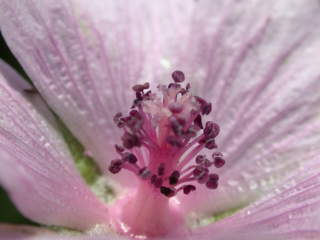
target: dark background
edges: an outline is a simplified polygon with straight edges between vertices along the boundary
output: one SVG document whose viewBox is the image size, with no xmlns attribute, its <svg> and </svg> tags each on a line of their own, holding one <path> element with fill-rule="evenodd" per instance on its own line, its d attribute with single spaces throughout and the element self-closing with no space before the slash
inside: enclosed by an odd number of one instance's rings
<svg viewBox="0 0 320 240">
<path fill-rule="evenodd" d="M 22 216 L 11 201 L 5 190 L 0 186 L 0 223 L 6 222 L 4 223 L 26 224 L 33 224 L 32 222 Z M 11 65 L 14 68 L 21 74 L 26 77 L 26 75 L 23 71 L 22 67 L 20 66 L 18 62 L 12 54 L 6 44 L 0 32 L 0 58 Z M 0 160 L 0 168 L 1 166 L 1 158 Z"/>
</svg>

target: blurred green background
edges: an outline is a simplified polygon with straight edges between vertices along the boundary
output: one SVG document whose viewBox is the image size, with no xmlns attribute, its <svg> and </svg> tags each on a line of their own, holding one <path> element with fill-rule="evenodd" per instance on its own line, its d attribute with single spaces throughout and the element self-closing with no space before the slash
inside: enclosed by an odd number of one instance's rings
<svg viewBox="0 0 320 240">
<path fill-rule="evenodd" d="M 5 190 L 0 186 L 0 223 L 5 222 L 5 223 L 26 224 L 35 224 L 30 221 L 22 216 L 11 201 L 7 194 Z M 19 72 L 23 75 L 26 76 L 18 62 L 12 54 L 6 44 L 0 32 L 0 58 L 11 65 L 13 67 Z M 1 163 L 0 166 L 1 168 Z"/>
</svg>

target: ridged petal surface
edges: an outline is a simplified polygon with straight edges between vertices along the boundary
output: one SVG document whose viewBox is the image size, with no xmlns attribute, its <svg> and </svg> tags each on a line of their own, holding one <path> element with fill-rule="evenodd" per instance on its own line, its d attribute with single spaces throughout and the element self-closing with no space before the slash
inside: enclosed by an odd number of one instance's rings
<svg viewBox="0 0 320 240">
<path fill-rule="evenodd" d="M 98 223 L 107 223 L 108 219 L 107 209 L 89 189 L 74 166 L 73 160 L 62 138 L 56 131 L 53 117 L 37 93 L 32 92 L 32 88 L 4 63 L 0 61 L 0 110 L 1 114 L 0 123 L 0 184 L 6 189 L 14 203 L 23 215 L 39 223 L 49 225 L 56 225 L 80 229 L 87 229 Z"/>
<path fill-rule="evenodd" d="M 268 240 L 315 240 L 320 238 L 320 186 L 319 163 L 319 157 L 313 159 L 313 163 L 291 178 L 282 186 L 278 188 L 258 202 L 252 205 L 231 217 L 211 225 L 205 228 L 196 230 L 193 235 L 194 239 L 213 240 L 225 240 L 229 239 L 236 240 L 259 239 Z M 222 236 L 216 238 L 214 236 Z"/>
<path fill-rule="evenodd" d="M 0 240 L 125 240 L 130 238 L 118 236 L 113 234 L 94 235 L 90 234 L 72 233 L 67 231 L 63 232 L 58 232 L 50 231 L 40 227 L 20 226 L 2 224 L 0 227 Z"/>
<path fill-rule="evenodd" d="M 320 23 L 320 6 L 318 1 L 258 1 L 254 0 L 242 1 L 198 1 L 198 7 L 194 14 L 189 37 L 190 41 L 186 46 L 188 53 L 185 62 L 185 68 L 189 75 L 198 80 L 194 84 L 199 94 L 203 94 L 213 102 L 213 112 L 210 116 L 222 127 L 216 142 L 224 154 L 227 164 L 219 171 L 221 180 L 218 190 L 209 194 L 207 189 L 199 187 L 195 193 L 185 198 L 191 208 L 201 208 L 206 214 L 244 206 L 279 184 L 287 177 L 300 168 L 314 156 L 320 154 L 319 114 L 320 94 L 320 71 L 318 66 L 320 46 L 320 33 L 313 28 Z"/>
<path fill-rule="evenodd" d="M 78 1 L 46 0 L 42 1 L 24 0 L 17 0 L 11 1 L 2 0 L 0 24 L 4 36 L 8 44 L 36 86 L 48 103 L 86 147 L 88 154 L 92 155 L 98 162 L 102 169 L 106 169 L 114 153 L 113 145 L 117 142 L 120 131 L 116 129 L 112 119 L 115 114 L 120 111 L 128 111 L 132 103 L 134 95 L 131 86 L 136 83 L 154 79 L 159 72 L 163 72 L 164 67 L 160 57 L 166 47 L 165 42 L 170 42 L 163 26 L 170 26 L 169 10 L 169 5 L 174 5 L 176 9 L 184 9 L 184 3 L 176 1 L 166 4 L 160 1 L 155 2 L 145 1 L 103 1 L 95 0 L 88 2 L 82 0 Z M 177 11 L 177 17 L 187 18 Z M 172 38 L 174 34 L 173 28 L 170 32 Z M 171 77 L 169 72 L 167 78 Z"/>
</svg>

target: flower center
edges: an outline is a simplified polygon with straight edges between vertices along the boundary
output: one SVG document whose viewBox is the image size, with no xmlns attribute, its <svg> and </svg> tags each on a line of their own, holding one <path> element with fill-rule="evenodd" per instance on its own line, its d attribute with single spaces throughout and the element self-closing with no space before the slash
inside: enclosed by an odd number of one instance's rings
<svg viewBox="0 0 320 240">
<path fill-rule="evenodd" d="M 212 104 L 198 96 L 193 96 L 190 90 L 190 84 L 182 85 L 185 79 L 184 73 L 176 70 L 172 75 L 173 82 L 168 85 L 158 85 L 158 91 L 162 94 L 158 95 L 149 90 L 149 83 L 132 86 L 136 96 L 130 111 L 127 117 L 118 112 L 114 117 L 114 122 L 123 132 L 121 139 L 122 143 L 114 146 L 120 158 L 112 160 L 109 167 L 110 173 L 117 174 L 124 170 L 132 172 L 141 182 L 140 190 L 136 192 L 141 196 L 145 195 L 142 200 L 153 216 L 159 205 L 162 209 L 162 213 L 167 211 L 162 208 L 169 207 L 168 200 L 179 194 L 190 194 L 199 186 L 212 190 L 218 187 L 219 176 L 211 171 L 215 168 L 221 168 L 225 163 L 222 153 L 216 151 L 217 147 L 215 140 L 219 133 L 219 125 L 209 120 L 203 124 L 203 117 L 211 112 Z M 205 149 L 211 150 L 210 156 L 200 153 Z M 146 212 L 145 218 L 148 222 L 152 221 Z M 134 234 L 149 234 L 144 231 L 139 231 Z M 161 227 L 161 223 L 157 223 L 157 228 Z M 136 195 L 135 199 L 140 198 Z M 138 205 L 137 201 L 133 202 Z"/>
</svg>

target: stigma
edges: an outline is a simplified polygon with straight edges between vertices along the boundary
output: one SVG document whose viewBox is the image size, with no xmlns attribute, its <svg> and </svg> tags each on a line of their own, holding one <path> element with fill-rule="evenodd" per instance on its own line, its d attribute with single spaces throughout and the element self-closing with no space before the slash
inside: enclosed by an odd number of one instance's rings
<svg viewBox="0 0 320 240">
<path fill-rule="evenodd" d="M 132 172 L 135 177 L 144 182 L 155 191 L 168 198 L 174 197 L 178 194 L 190 194 L 199 187 L 204 187 L 210 190 L 218 189 L 219 176 L 214 170 L 222 167 L 226 164 L 222 153 L 217 150 L 216 138 L 220 131 L 219 125 L 211 120 L 205 121 L 205 117 L 211 113 L 212 104 L 199 96 L 194 96 L 191 92 L 191 87 L 189 83 L 183 85 L 186 76 L 180 71 L 176 71 L 172 73 L 172 81 L 167 85 L 157 85 L 157 93 L 151 92 L 149 83 L 139 84 L 132 87 L 135 97 L 128 114 L 116 113 L 113 120 L 117 127 L 122 130 L 121 143 L 114 145 L 118 158 L 112 160 L 109 166 L 109 171 L 113 174 L 117 174 L 124 170 Z"/>
</svg>

